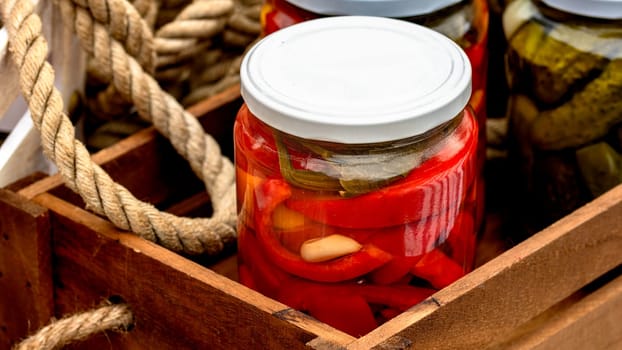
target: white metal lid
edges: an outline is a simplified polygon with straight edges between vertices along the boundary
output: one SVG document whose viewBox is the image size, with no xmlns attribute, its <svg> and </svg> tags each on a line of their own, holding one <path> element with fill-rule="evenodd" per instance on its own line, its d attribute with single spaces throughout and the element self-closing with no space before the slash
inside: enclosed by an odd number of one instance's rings
<svg viewBox="0 0 622 350">
<path fill-rule="evenodd" d="M 380 17 L 345 16 L 324 18 L 308 21 L 282 29 L 264 38 L 249 50 L 241 65 L 241 93 L 250 111 L 258 118 L 274 128 L 304 138 L 344 143 L 367 143 L 389 141 L 421 134 L 455 117 L 467 105 L 471 92 L 471 67 L 467 57 L 459 46 L 445 36 L 425 27 L 404 21 Z"/>
<path fill-rule="evenodd" d="M 544 3 L 550 6 L 569 13 L 581 15 L 594 18 L 613 19 L 622 19 L 622 0 L 543 0 Z"/>
<path fill-rule="evenodd" d="M 288 2 L 303 9 L 320 14 L 329 15 L 358 15 L 373 16 L 396 17 L 407 17 L 431 13 L 449 6 L 459 3 L 465 0 L 285 0 Z"/>
</svg>

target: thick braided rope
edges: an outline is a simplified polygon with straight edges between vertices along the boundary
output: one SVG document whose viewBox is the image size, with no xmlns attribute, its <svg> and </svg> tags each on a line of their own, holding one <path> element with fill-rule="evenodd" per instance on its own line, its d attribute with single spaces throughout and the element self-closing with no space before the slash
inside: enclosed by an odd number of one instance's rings
<svg viewBox="0 0 622 350">
<path fill-rule="evenodd" d="M 98 22 L 105 26 L 110 35 L 116 40 L 120 42 L 128 53 L 137 59 L 144 69 L 152 73 L 155 67 L 155 57 L 153 33 L 146 22 L 138 11 L 131 3 L 126 0 L 73 0 L 74 4 L 90 12 L 91 16 Z"/>
<path fill-rule="evenodd" d="M 42 147 L 46 156 L 53 160 L 68 187 L 80 194 L 89 208 L 100 214 L 107 216 L 117 227 L 134 232 L 144 238 L 157 242 L 170 249 L 191 254 L 207 253 L 216 254 L 235 240 L 235 195 L 233 167 L 230 161 L 220 155 L 217 143 L 207 135 L 197 136 L 200 125 L 196 119 L 189 115 L 169 96 L 162 92 L 154 81 L 144 72 L 136 61 L 128 58 L 121 45 L 105 34 L 105 29 L 101 25 L 90 26 L 102 39 L 113 44 L 114 49 L 108 51 L 114 58 L 115 63 L 128 62 L 131 78 L 119 91 L 131 92 L 138 99 L 142 99 L 142 113 L 150 116 L 153 111 L 154 121 L 174 139 L 177 150 L 181 149 L 185 155 L 199 155 L 192 163 L 207 185 L 215 212 L 211 219 L 195 219 L 181 218 L 158 210 L 151 205 L 138 200 L 126 189 L 113 181 L 105 171 L 91 161 L 89 152 L 74 136 L 75 131 L 70 121 L 62 111 L 63 105 L 60 93 L 53 87 L 54 71 L 45 59 L 48 54 L 47 43 L 41 32 L 41 22 L 30 1 L 4 0 L 2 4 L 2 17 L 9 34 L 9 45 L 13 59 L 20 74 L 20 87 L 25 98 L 28 102 L 34 124 L 40 130 Z M 168 119 L 182 125 L 178 133 L 170 133 Z M 184 136 L 189 141 L 186 145 L 179 141 Z M 193 125 L 193 132 L 184 126 Z M 139 95 L 136 88 L 144 90 Z M 122 82 L 116 77 L 114 82 Z"/>
<path fill-rule="evenodd" d="M 185 111 L 179 103 L 164 92 L 150 75 L 144 72 L 136 60 L 125 52 L 121 45 L 110 37 L 103 26 L 92 20 L 88 13 L 79 7 L 73 7 L 70 0 L 59 0 L 65 24 L 74 24 L 73 28 L 80 39 L 83 48 L 95 58 L 102 74 L 121 94 L 127 100 L 133 102 L 140 116 L 151 122 L 161 133 L 170 140 L 175 149 L 188 161 L 195 172 L 205 183 L 212 200 L 215 212 L 220 208 L 219 201 L 233 184 L 233 167 L 229 160 L 221 156 L 219 147 L 215 140 L 205 133 L 196 118 Z"/>
<path fill-rule="evenodd" d="M 136 9 L 141 16 L 146 22 L 150 28 L 154 28 L 157 16 L 158 10 L 160 6 L 160 1 L 156 0 L 133 0 L 132 4 Z"/>
<path fill-rule="evenodd" d="M 74 4 L 89 12 L 94 19 L 106 27 L 109 34 L 123 45 L 126 51 L 136 59 L 146 71 L 153 73 L 155 69 L 155 54 L 153 42 L 153 34 L 147 21 L 142 17 L 142 13 L 155 16 L 153 5 L 149 5 L 149 1 L 141 0 L 131 3 L 126 0 L 73 0 Z M 116 111 L 126 111 L 130 106 L 129 102 L 125 102 L 113 86 L 109 86 L 88 101 L 91 111 L 95 111 L 98 116 L 106 118 L 117 115 Z M 140 6 L 140 10 L 134 6 Z M 152 22 L 156 21 L 154 16 Z M 97 70 L 93 70 L 96 75 Z"/>
<path fill-rule="evenodd" d="M 105 331 L 113 331 L 126 332 L 133 322 L 133 316 L 127 305 L 121 304 L 108 305 L 85 312 L 66 317 L 49 324 L 15 346 L 13 350 L 48 350 L 59 349 L 66 345 L 76 341 L 85 339 L 92 335 Z"/>
<path fill-rule="evenodd" d="M 155 48 L 157 59 L 157 66 L 169 65 L 174 62 L 186 59 L 193 56 L 192 50 L 198 43 L 210 38 L 221 32 L 225 26 L 229 15 L 233 9 L 233 2 L 230 0 L 195 0 L 183 9 L 177 16 L 175 20 L 159 28 L 155 35 Z M 179 54 L 190 51 L 190 54 Z"/>
<path fill-rule="evenodd" d="M 190 79 L 192 89 L 190 93 L 182 99 L 182 103 L 187 106 L 218 93 L 230 86 L 239 82 L 239 67 L 246 50 L 260 37 L 261 29 L 260 18 L 260 13 L 263 0 L 234 0 L 234 9 L 223 31 L 222 38 L 223 43 L 226 47 L 234 48 L 232 57 L 220 57 L 218 61 L 206 64 L 205 67 L 200 69 L 200 74 L 193 75 Z M 222 51 L 218 48 L 212 48 L 215 55 Z M 204 56 L 208 56 L 207 52 Z"/>
</svg>

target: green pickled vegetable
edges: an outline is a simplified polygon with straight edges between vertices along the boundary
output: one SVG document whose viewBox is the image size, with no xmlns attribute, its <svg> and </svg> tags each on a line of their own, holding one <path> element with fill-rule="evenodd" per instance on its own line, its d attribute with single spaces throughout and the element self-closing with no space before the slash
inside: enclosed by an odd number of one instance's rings
<svg viewBox="0 0 622 350">
<path fill-rule="evenodd" d="M 616 124 L 622 121 L 622 71 L 622 59 L 611 61 L 600 76 L 585 86 L 583 90 L 578 92 L 566 103 L 554 109 L 542 112 L 532 126 L 531 139 L 536 147 L 547 150 L 557 150 L 569 147 L 576 147 L 586 144 L 603 136 Z"/>
<path fill-rule="evenodd" d="M 352 196 L 369 192 L 383 187 L 403 177 L 411 170 L 420 164 L 423 153 L 417 148 L 411 148 L 407 154 L 401 153 L 384 153 L 350 154 L 346 155 L 333 153 L 316 145 L 306 145 L 312 148 L 324 161 L 318 162 L 318 166 L 322 171 L 294 169 L 285 146 L 277 136 L 277 148 L 279 155 L 279 163 L 283 177 L 290 183 L 302 188 L 323 191 L 338 191 L 344 196 Z"/>
<path fill-rule="evenodd" d="M 604 68 L 608 60 L 604 56 L 597 54 L 603 51 L 599 46 L 605 43 L 594 37 L 582 34 L 577 30 L 564 25 L 554 26 L 533 20 L 525 23 L 510 40 L 509 45 L 523 61 L 525 73 L 532 76 L 531 88 L 538 100 L 546 104 L 554 104 L 560 102 L 565 95 L 572 93 L 573 87 L 580 85 Z"/>
<path fill-rule="evenodd" d="M 275 139 L 279 160 L 279 165 L 281 173 L 288 182 L 296 186 L 309 189 L 321 191 L 339 191 L 343 189 L 341 185 L 337 179 L 320 172 L 305 170 L 294 169 L 291 163 L 290 157 L 286 147 L 283 143 L 280 136 L 275 135 Z"/>
<path fill-rule="evenodd" d="M 622 182 L 622 156 L 617 152 L 608 144 L 604 142 L 600 142 L 595 144 L 584 147 L 576 151 L 576 157 L 582 175 L 588 188 L 594 197 L 599 196 Z"/>
<path fill-rule="evenodd" d="M 376 144 L 349 145 L 344 148 L 336 144 L 324 146 L 293 137 L 288 138 L 288 142 L 295 144 L 297 148 L 304 148 L 316 156 L 306 160 L 305 169 L 296 169 L 292 164 L 288 150 L 281 135 L 276 134 L 275 138 L 279 159 L 279 164 L 282 175 L 289 183 L 299 187 L 319 191 L 339 192 L 342 196 L 347 197 L 358 195 L 373 191 L 386 186 L 404 177 L 413 169 L 417 167 L 427 158 L 434 154 L 446 143 L 442 142 L 457 126 L 463 118 L 455 118 L 450 121 L 414 139 Z"/>
</svg>

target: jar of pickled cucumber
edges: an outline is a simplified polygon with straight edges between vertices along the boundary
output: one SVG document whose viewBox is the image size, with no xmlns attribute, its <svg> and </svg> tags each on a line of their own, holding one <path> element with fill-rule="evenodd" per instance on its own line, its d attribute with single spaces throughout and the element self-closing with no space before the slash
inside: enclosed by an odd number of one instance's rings
<svg viewBox="0 0 622 350">
<path fill-rule="evenodd" d="M 476 162 L 478 126 L 471 108 L 467 106 L 471 91 L 471 71 L 468 59 L 459 46 L 439 33 L 415 24 L 381 17 L 338 16 L 312 20 L 286 28 L 264 38 L 249 50 L 241 66 L 242 95 L 245 101 L 236 118 L 234 133 L 237 197 L 239 217 L 238 236 L 239 276 L 241 283 L 354 336 L 361 336 L 472 270 L 480 220 L 478 186 L 482 184 Z"/>
<path fill-rule="evenodd" d="M 513 152 L 521 171 L 525 192 L 529 194 L 527 208 L 536 209 L 529 214 L 536 229 L 540 229 L 618 184 L 622 181 L 622 67 L 622 1 L 587 0 L 583 1 L 553 0 L 514 0 L 505 10 L 503 18 L 504 31 L 509 43 L 506 56 L 507 78 L 511 94 L 508 108 Z"/>
</svg>

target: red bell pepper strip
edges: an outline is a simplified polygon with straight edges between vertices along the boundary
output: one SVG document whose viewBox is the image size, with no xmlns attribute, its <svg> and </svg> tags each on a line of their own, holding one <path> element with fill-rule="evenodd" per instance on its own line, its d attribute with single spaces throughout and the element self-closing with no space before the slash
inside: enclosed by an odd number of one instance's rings
<svg viewBox="0 0 622 350">
<path fill-rule="evenodd" d="M 419 256 L 415 257 L 407 257 L 395 256 L 391 261 L 369 274 L 369 278 L 372 283 L 377 284 L 384 285 L 396 283 L 401 280 L 407 275 L 411 273 L 409 272 L 420 258 Z"/>
<path fill-rule="evenodd" d="M 276 142 L 273 129 L 254 117 L 253 117 L 246 104 L 243 104 L 238 112 L 234 125 L 235 161 L 237 167 L 249 173 L 249 162 L 251 162 L 252 174 L 257 177 L 280 177 L 279 155 L 276 146 Z M 314 158 L 313 156 L 300 150 L 294 149 L 288 149 L 289 160 L 293 168 L 298 169 L 305 169 L 309 160 Z"/>
<path fill-rule="evenodd" d="M 311 301 L 322 295 L 333 296 L 361 296 L 367 303 L 392 308 L 403 311 L 417 304 L 431 295 L 436 291 L 434 289 L 418 287 L 408 285 L 390 286 L 383 286 L 367 284 L 355 284 L 351 283 L 343 284 L 328 284 L 312 283 L 307 281 L 299 280 L 283 286 L 279 293 L 278 300 L 296 309 L 307 310 Z"/>
<path fill-rule="evenodd" d="M 355 295 L 326 295 L 320 294 L 315 296 L 308 301 L 306 310 L 310 315 L 323 322 L 355 337 L 360 337 L 370 332 L 378 326 L 371 309 L 366 301 L 361 296 Z"/>
<path fill-rule="evenodd" d="M 301 213 L 314 220 L 334 226 L 350 228 L 375 228 L 399 225 L 431 216 L 438 215 L 453 205 L 459 205 L 465 194 L 467 183 L 474 179 L 476 162 L 477 128 L 472 113 L 465 109 L 465 115 L 462 122 L 455 131 L 447 140 L 447 144 L 435 155 L 410 172 L 405 178 L 384 188 L 355 197 L 345 198 L 335 195 L 320 194 L 317 198 L 302 190 L 294 190 L 293 196 L 286 201 L 286 206 Z"/>
<path fill-rule="evenodd" d="M 451 258 L 460 265 L 465 267 L 466 270 L 470 270 L 473 264 L 475 252 L 476 235 L 473 217 L 466 209 L 461 211 L 457 219 L 454 227 L 451 231 L 447 240 L 447 242 L 451 248 Z"/>
<path fill-rule="evenodd" d="M 437 248 L 424 255 L 410 271 L 416 276 L 425 279 L 435 288 L 442 289 L 461 277 L 465 274 L 463 268 Z"/>
<path fill-rule="evenodd" d="M 383 323 L 399 315 L 401 312 L 402 311 L 391 308 L 386 308 L 381 310 L 380 309 L 380 314 L 382 317 L 381 323 Z"/>
<path fill-rule="evenodd" d="M 239 263 L 238 266 L 238 281 L 243 285 L 249 288 L 254 290 L 258 290 L 258 288 L 255 282 L 249 267 L 245 264 L 243 263 Z"/>
<path fill-rule="evenodd" d="M 255 198 L 257 207 L 256 224 L 257 235 L 259 246 L 273 263 L 293 275 L 316 281 L 327 282 L 337 282 L 357 278 L 374 270 L 392 260 L 392 255 L 370 244 L 364 244 L 358 252 L 336 259 L 325 262 L 317 263 L 307 262 L 281 245 L 272 231 L 272 214 L 275 207 L 291 196 L 291 187 L 282 179 L 267 179 L 262 185 L 258 186 Z"/>
<path fill-rule="evenodd" d="M 293 279 L 272 263 L 258 247 L 259 245 L 258 241 L 251 232 L 243 226 L 238 227 L 238 240 L 239 250 L 238 255 L 240 268 L 238 269 L 240 276 L 240 282 L 251 288 L 256 290 L 270 297 L 275 298 L 283 285 L 290 283 Z M 253 276 L 252 282 L 244 279 L 244 268 L 247 268 L 249 273 Z"/>
</svg>

